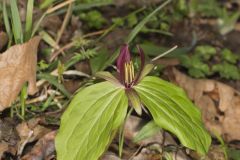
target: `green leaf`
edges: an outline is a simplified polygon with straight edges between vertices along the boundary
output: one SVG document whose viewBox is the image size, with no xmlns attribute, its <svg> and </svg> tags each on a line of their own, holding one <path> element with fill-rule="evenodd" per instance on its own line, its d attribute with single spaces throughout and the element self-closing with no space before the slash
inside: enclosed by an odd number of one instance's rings
<svg viewBox="0 0 240 160">
<path fill-rule="evenodd" d="M 21 21 L 19 12 L 17 4 L 17 1 L 15 0 L 10 0 L 11 15 L 12 23 L 12 28 L 15 41 L 15 43 L 20 44 L 18 43 L 23 43 L 23 34 Z"/>
<path fill-rule="evenodd" d="M 205 60 L 209 60 L 212 56 L 216 54 L 217 52 L 215 48 L 215 47 L 208 45 L 203 45 L 201 46 L 197 46 L 195 50 L 195 54 L 199 56 Z"/>
<path fill-rule="evenodd" d="M 172 1 L 173 0 L 167 0 L 158 7 L 147 16 L 135 26 L 126 39 L 125 42 L 128 44 L 133 41 L 133 40 L 145 25 L 149 20 L 151 20 L 152 17 L 158 13 L 158 11 L 159 11 Z M 115 61 L 118 56 L 120 49 L 118 49 L 118 50 L 114 52 L 112 56 L 105 61 L 104 64 L 99 70 L 103 70 L 109 65 Z"/>
<path fill-rule="evenodd" d="M 212 69 L 214 73 L 215 72 L 218 72 L 222 78 L 237 80 L 239 80 L 240 78 L 240 71 L 236 65 L 228 63 L 229 62 L 223 62 L 223 64 L 219 64 L 213 65 Z"/>
<path fill-rule="evenodd" d="M 40 5 L 40 9 L 43 9 L 48 7 L 53 4 L 56 0 L 46 0 L 42 1 L 42 3 Z"/>
<path fill-rule="evenodd" d="M 98 72 L 94 75 L 97 75 L 95 76 L 101 78 L 113 84 L 120 86 L 122 86 L 122 85 L 119 80 L 114 77 L 110 72 L 105 71 L 102 71 Z"/>
<path fill-rule="evenodd" d="M 34 0 L 28 0 L 27 7 L 26 19 L 25 32 L 25 38 L 24 36 L 25 41 L 27 41 L 31 38 L 31 34 L 32 28 L 33 20 L 32 18 L 33 14 Z"/>
<path fill-rule="evenodd" d="M 239 56 L 231 52 L 232 51 L 228 49 L 224 49 L 222 52 L 222 58 L 221 56 L 222 59 L 231 63 L 234 64 L 238 61 L 239 57 Z"/>
<path fill-rule="evenodd" d="M 147 123 L 137 134 L 134 138 L 133 140 L 135 143 L 143 140 L 153 136 L 158 132 L 159 132 L 161 128 L 153 121 L 151 121 Z"/>
<path fill-rule="evenodd" d="M 138 24 L 131 32 L 127 38 L 126 41 L 126 43 L 130 43 L 136 36 L 141 30 L 150 19 L 159 11 L 164 7 L 172 1 L 170 0 L 165 1 L 162 5 L 161 5 L 158 7 L 152 12 L 141 21 Z"/>
<path fill-rule="evenodd" d="M 139 97 L 135 90 L 134 90 L 130 88 L 131 89 L 126 89 L 126 94 L 128 98 L 129 102 L 131 106 L 132 107 L 133 107 L 137 114 L 140 115 L 142 114 L 142 105 Z"/>
<path fill-rule="evenodd" d="M 9 21 L 9 17 L 6 4 L 5 0 L 1 3 L 3 3 L 3 17 L 5 28 L 7 32 L 9 38 L 10 40 L 12 36 L 11 29 Z"/>
<path fill-rule="evenodd" d="M 240 160 L 240 150 L 238 149 L 232 148 L 228 148 L 227 151 L 230 159 L 235 160 Z"/>
<path fill-rule="evenodd" d="M 175 134 L 179 139 L 183 145 L 196 151 L 201 154 L 206 154 L 208 150 L 211 143 L 211 138 L 204 126 L 201 119 L 201 114 L 198 108 L 189 100 L 184 91 L 180 88 L 170 83 L 160 79 L 161 78 L 147 76 L 138 85 L 134 87 L 140 96 L 141 100 L 151 113 L 155 122 L 161 127 Z"/>
<path fill-rule="evenodd" d="M 115 133 L 121 124 L 122 124 L 127 113 L 128 101 L 125 92 L 124 88 L 118 87 L 114 85 L 109 82 L 102 82 L 83 89 L 76 95 L 72 101 L 62 117 L 60 129 L 56 138 L 57 160 L 97 160 L 103 153 L 107 147 L 110 143 Z"/>
</svg>

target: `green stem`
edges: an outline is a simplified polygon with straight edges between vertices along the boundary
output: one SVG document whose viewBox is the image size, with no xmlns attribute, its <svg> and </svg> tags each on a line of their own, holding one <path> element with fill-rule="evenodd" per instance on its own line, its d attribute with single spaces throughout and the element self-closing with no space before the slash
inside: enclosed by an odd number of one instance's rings
<svg viewBox="0 0 240 160">
<path fill-rule="evenodd" d="M 24 84 L 23 88 L 22 88 L 20 97 L 21 107 L 21 115 L 20 113 L 21 117 L 23 117 L 24 120 L 25 114 L 25 110 L 27 95 L 27 84 Z"/>
<path fill-rule="evenodd" d="M 126 121 L 131 114 L 133 110 L 132 106 L 131 108 L 126 116 L 123 124 L 120 129 L 119 138 L 119 157 L 121 158 L 122 157 L 122 153 L 124 141 L 124 128 Z"/>
</svg>

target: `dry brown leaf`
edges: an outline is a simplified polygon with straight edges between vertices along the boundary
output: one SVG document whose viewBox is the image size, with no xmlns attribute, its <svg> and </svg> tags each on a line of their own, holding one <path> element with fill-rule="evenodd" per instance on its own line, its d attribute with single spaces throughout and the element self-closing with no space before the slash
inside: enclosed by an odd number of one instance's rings
<svg viewBox="0 0 240 160">
<path fill-rule="evenodd" d="M 8 144 L 5 142 L 1 142 L 0 145 L 0 158 L 2 158 L 4 153 L 7 151 L 8 151 L 9 147 L 8 149 Z"/>
<path fill-rule="evenodd" d="M 39 123 L 41 119 L 39 118 L 33 118 L 26 122 L 23 122 L 17 125 L 16 129 L 18 133 L 19 138 L 20 136 L 20 141 L 18 143 L 18 153 L 19 157 L 21 155 L 23 150 L 27 143 L 29 143 L 37 140 L 41 138 L 45 135 L 51 131 L 51 130 L 47 128 L 40 125 L 39 124 Z"/>
<path fill-rule="evenodd" d="M 240 95 L 238 91 L 231 87 L 227 85 L 220 82 L 214 80 L 200 79 L 193 79 L 173 68 L 172 70 L 168 70 L 168 75 L 171 75 L 170 79 L 172 80 L 185 90 L 189 96 L 201 110 L 202 112 L 204 122 L 209 131 L 213 133 L 217 132 L 223 136 L 224 136 L 225 140 L 229 141 L 234 140 L 240 140 L 240 136 L 239 132 L 240 128 Z"/>
<path fill-rule="evenodd" d="M 36 73 L 37 57 L 37 53 L 38 45 L 40 41 L 40 37 L 36 37 L 25 43 L 20 45 L 16 45 L 11 47 L 6 51 L 4 53 L 0 54 L 0 111 L 1 111 L 10 106 L 12 102 L 16 99 L 22 87 L 25 82 L 28 82 L 28 92 L 29 94 L 33 94 L 37 91 L 36 82 Z"/>
<path fill-rule="evenodd" d="M 55 149 L 54 140 L 57 132 L 55 131 L 51 131 L 53 132 L 50 132 L 40 139 L 33 148 L 30 153 L 26 154 L 25 156 L 20 159 L 22 160 L 38 160 L 49 159 L 48 157 L 54 154 Z"/>
</svg>

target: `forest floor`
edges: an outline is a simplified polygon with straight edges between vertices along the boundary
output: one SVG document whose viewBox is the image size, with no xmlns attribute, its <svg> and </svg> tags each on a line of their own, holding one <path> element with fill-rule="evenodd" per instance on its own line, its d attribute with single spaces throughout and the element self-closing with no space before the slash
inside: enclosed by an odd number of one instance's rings
<svg viewBox="0 0 240 160">
<path fill-rule="evenodd" d="M 160 0 L 86 0 L 73 2 L 62 0 L 58 1 L 36 0 L 33 12 L 33 23 L 36 28 L 35 36 L 40 36 L 41 40 L 37 38 L 24 44 L 17 44 L 16 32 L 20 32 L 20 28 L 8 28 L 4 19 L 4 9 L 3 4 L 0 0 L 0 52 L 9 56 L 0 55 L 0 107 L 1 111 L 0 120 L 0 155 L 2 159 L 45 160 L 56 159 L 56 154 L 54 142 L 60 123 L 61 116 L 67 107 L 73 95 L 86 85 L 90 85 L 96 83 L 95 72 L 104 69 L 113 73 L 117 70 L 115 60 L 109 61 L 117 49 L 122 46 L 137 25 L 164 2 Z M 185 148 L 173 134 L 161 129 L 149 135 L 141 130 L 152 118 L 146 111 L 139 117 L 134 111 L 126 122 L 124 132 L 124 141 L 122 159 L 118 155 L 119 146 L 118 136 L 114 138 L 109 148 L 103 156 L 102 160 L 159 160 L 164 159 L 171 160 L 223 160 L 227 159 L 240 160 L 240 40 L 239 1 L 195 0 L 196 1 L 181 0 L 177 1 L 173 0 L 149 19 L 129 45 L 134 60 L 138 57 L 136 45 L 140 45 L 149 61 L 173 47 L 177 45 L 177 49 L 163 57 L 153 61 L 155 68 L 150 74 L 171 82 L 179 86 L 185 90 L 189 98 L 198 106 L 202 113 L 202 118 L 207 129 L 211 134 L 213 140 L 208 154 L 204 157 L 189 149 Z M 22 26 L 26 28 L 27 0 L 17 0 Z M 14 53 L 23 51 L 27 53 L 37 53 L 37 64 L 33 63 L 34 57 L 20 53 L 22 60 L 17 60 Z M 133 142 L 134 137 L 140 133 L 147 137 L 140 141 Z M 9 65 L 7 69 L 1 68 L 1 64 L 7 61 Z M 10 63 L 19 69 L 15 72 L 12 72 Z M 26 84 L 22 86 L 28 80 L 28 90 L 31 95 L 27 94 Z M 10 13 L 10 2 L 5 3 Z M 16 19 L 9 17 L 10 23 Z M 27 30 L 23 36 L 29 37 Z M 36 22 L 40 22 L 38 27 Z M 134 65 L 139 66 L 138 62 Z"/>
</svg>

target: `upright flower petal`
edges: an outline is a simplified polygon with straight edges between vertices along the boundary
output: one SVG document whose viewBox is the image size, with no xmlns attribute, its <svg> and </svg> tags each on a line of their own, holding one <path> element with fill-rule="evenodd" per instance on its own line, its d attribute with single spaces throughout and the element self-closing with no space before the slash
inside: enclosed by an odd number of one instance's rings
<svg viewBox="0 0 240 160">
<path fill-rule="evenodd" d="M 154 66 L 153 64 L 149 64 L 145 65 L 145 55 L 141 47 L 139 46 L 137 46 L 140 57 L 141 62 L 140 69 L 137 74 L 137 75 L 134 80 L 134 83 L 135 85 L 140 82 L 142 78 L 148 74 L 152 69 Z"/>
<path fill-rule="evenodd" d="M 117 67 L 119 74 L 120 81 L 123 85 L 125 82 L 125 77 L 126 71 L 125 67 L 126 69 L 125 65 L 130 63 L 131 59 L 130 53 L 129 50 L 129 46 L 126 44 L 121 48 L 119 56 L 117 60 Z"/>
<path fill-rule="evenodd" d="M 145 55 L 141 47 L 138 45 L 137 48 L 140 56 L 141 62 L 140 73 L 142 71 L 145 65 Z"/>
</svg>

